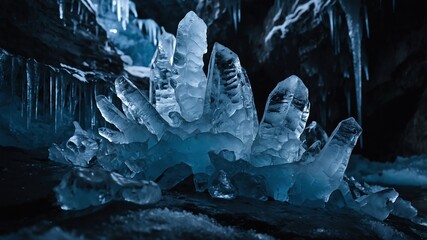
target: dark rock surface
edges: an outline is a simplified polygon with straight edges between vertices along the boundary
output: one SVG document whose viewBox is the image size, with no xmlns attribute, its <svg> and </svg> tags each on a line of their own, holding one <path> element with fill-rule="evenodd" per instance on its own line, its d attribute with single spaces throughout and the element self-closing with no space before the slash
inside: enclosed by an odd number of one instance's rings
<svg viewBox="0 0 427 240">
<path fill-rule="evenodd" d="M 267 239 L 271 238 L 288 239 L 365 239 L 369 238 L 384 239 L 418 239 L 427 237 L 427 228 L 412 223 L 404 219 L 390 218 L 382 222 L 347 209 L 338 209 L 330 207 L 325 209 L 298 207 L 275 201 L 260 201 L 242 198 L 231 200 L 212 199 L 208 193 L 195 193 L 191 177 L 171 190 L 166 192 L 159 203 L 148 206 L 140 206 L 128 203 L 116 202 L 102 206 L 79 211 L 63 211 L 56 204 L 56 200 L 52 190 L 69 168 L 43 159 L 33 159 L 27 153 L 14 149 L 1 149 L 1 153 L 7 152 L 10 154 L 0 162 L 0 187 L 3 193 L 0 203 L 0 239 L 58 239 L 75 239 L 79 238 L 92 239 L 114 239 L 124 237 L 131 239 L 180 239 L 184 238 L 233 239 Z M 407 189 L 405 198 L 412 200 L 415 205 L 424 204 L 427 197 L 427 191 Z"/>
</svg>

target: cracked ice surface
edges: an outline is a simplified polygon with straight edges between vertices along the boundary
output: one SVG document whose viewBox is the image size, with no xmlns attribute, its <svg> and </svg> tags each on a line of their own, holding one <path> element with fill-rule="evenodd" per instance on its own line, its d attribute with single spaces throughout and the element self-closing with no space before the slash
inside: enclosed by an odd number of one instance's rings
<svg viewBox="0 0 427 240">
<path fill-rule="evenodd" d="M 197 191 L 208 191 L 212 197 L 230 199 L 242 196 L 263 200 L 270 198 L 298 205 L 321 207 L 333 197 L 331 203 L 336 202 L 337 191 L 341 191 L 343 201 L 348 207 L 383 220 L 394 211 L 396 215 L 412 219 L 417 211 L 405 200 L 399 200 L 397 192 L 393 189 L 367 189 L 359 196 L 354 198 L 347 193 L 359 191 L 355 184 L 348 184 L 344 174 L 352 151 L 362 131 L 358 123 L 352 118 L 341 121 L 329 138 L 317 123 L 313 122 L 306 128 L 309 111 L 308 90 L 301 79 L 296 76 L 291 76 L 280 82 L 268 97 L 263 117 L 259 125 L 250 83 L 237 55 L 227 48 L 219 44 L 214 45 L 206 77 L 203 71 L 203 55 L 206 51 L 206 25 L 195 13 L 189 12 L 179 24 L 176 39 L 171 35 L 163 32 L 158 47 L 156 59 L 151 71 L 149 98 L 137 86 L 123 75 L 115 80 L 115 92 L 121 103 L 121 109 L 105 96 L 96 96 L 96 104 L 105 120 L 114 126 L 100 128 L 97 134 L 85 131 L 75 122 L 76 132 L 65 145 L 54 145 L 50 150 L 50 158 L 56 161 L 84 167 L 93 166 L 103 169 L 76 169 L 66 176 L 56 189 L 59 201 L 64 209 L 78 209 L 114 200 L 125 200 L 143 204 L 158 200 L 160 187 L 168 190 L 192 174 Z M 145 180 L 157 180 L 160 186 L 145 182 Z M 106 179 L 107 185 L 99 184 L 100 179 Z M 80 196 L 85 198 L 80 202 Z"/>
</svg>

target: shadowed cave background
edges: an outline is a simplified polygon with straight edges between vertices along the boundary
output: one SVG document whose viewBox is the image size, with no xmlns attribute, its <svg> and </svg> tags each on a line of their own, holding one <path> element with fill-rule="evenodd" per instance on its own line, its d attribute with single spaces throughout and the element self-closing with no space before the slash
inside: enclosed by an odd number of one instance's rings
<svg viewBox="0 0 427 240">
<path fill-rule="evenodd" d="M 251 82 L 259 118 L 262 114 L 268 94 L 280 80 L 293 74 L 298 75 L 305 83 L 310 91 L 311 112 L 309 122 L 314 120 L 319 122 L 330 133 L 338 122 L 346 116 L 357 116 L 352 58 L 344 13 L 334 5 L 336 16 L 342 23 L 338 25 L 336 40 L 331 37 L 329 19 L 326 10 L 315 17 L 311 16 L 311 12 L 304 14 L 299 21 L 292 25 L 285 39 L 280 38 L 280 33 L 273 35 L 272 41 L 264 42 L 265 37 L 272 25 L 271 20 L 276 12 L 276 1 L 259 1 L 247 0 L 241 2 L 241 20 L 235 29 L 231 13 L 222 5 L 214 1 L 135 1 L 139 18 L 152 18 L 169 32 L 175 34 L 178 21 L 190 10 L 195 10 L 208 25 L 208 52 L 205 56 L 205 69 L 214 41 L 227 46 L 238 54 L 243 66 L 247 71 Z M 365 26 L 363 26 L 362 51 L 362 61 L 368 65 L 369 81 L 363 73 L 362 85 L 363 147 L 358 146 L 354 152 L 359 153 L 372 160 L 383 161 L 393 160 L 397 155 L 415 155 L 427 152 L 427 83 L 426 78 L 427 56 L 425 46 L 427 42 L 427 18 L 421 1 L 393 1 L 362 1 L 362 7 L 367 13 L 368 19 L 369 37 Z M 89 35 L 80 30 L 73 33 L 73 13 L 65 11 L 62 21 L 58 16 L 58 1 L 48 1 L 8 0 L 1 2 L 0 15 L 0 47 L 12 54 L 35 59 L 40 63 L 59 67 L 61 63 L 86 71 L 96 70 L 104 75 L 105 81 L 112 81 L 123 69 L 123 63 L 119 56 L 112 51 L 104 51 L 103 44 L 107 41 L 106 34 L 102 28 L 95 28 L 95 15 L 88 13 L 89 24 L 80 24 L 78 28 L 86 28 Z M 72 1 L 64 1 L 65 9 L 71 8 Z M 336 52 L 336 41 L 339 42 L 340 51 Z M 91 80 L 100 81 L 96 73 Z M 212 6 L 216 3 L 218 9 Z M 98 35 L 92 34 L 97 31 Z"/>
<path fill-rule="evenodd" d="M 152 18 L 169 32 L 176 35 L 176 26 L 188 11 L 194 10 L 208 25 L 208 52 L 205 56 L 205 73 L 214 42 L 219 42 L 237 53 L 250 78 L 259 118 L 261 118 L 268 95 L 278 82 L 293 74 L 299 76 L 308 87 L 311 106 L 309 122 L 316 121 L 330 134 L 339 121 L 350 116 L 357 117 L 353 66 L 347 26 L 344 14 L 336 2 L 315 16 L 309 10 L 291 27 L 283 40 L 277 32 L 267 44 L 264 40 L 271 27 L 278 0 L 241 0 L 241 17 L 236 29 L 232 14 L 224 5 L 228 1 L 212 0 L 197 1 L 173 0 L 163 1 L 143 0 L 135 2 L 139 18 Z M 409 156 L 427 153 L 427 31 L 427 19 L 423 1 L 383 0 L 362 0 L 362 62 L 367 66 L 369 79 L 363 71 L 362 88 L 363 146 L 357 145 L 353 152 L 375 161 L 393 161 L 396 156 Z M 108 87 L 115 78 L 124 72 L 123 61 L 116 50 L 106 50 L 113 45 L 102 28 L 97 25 L 94 14 L 83 9 L 81 15 L 69 9 L 76 8 L 77 0 L 2 0 L 0 4 L 0 47 L 12 55 L 27 59 L 34 59 L 41 65 L 45 64 L 60 69 L 65 65 L 85 72 L 88 91 L 92 91 L 95 84 Z M 1 199 L 0 210 L 14 210 L 13 215 L 8 215 L 2 219 L 12 219 L 8 231 L 29 225 L 45 217 L 57 220 L 58 209 L 52 207 L 53 195 L 51 190 L 65 170 L 46 162 L 48 144 L 32 149 L 30 139 L 25 145 L 15 144 L 12 136 L 1 140 L 1 145 L 22 148 L 31 151 L 24 154 L 21 149 L 4 148 L 0 151 L 6 155 L 15 154 L 17 158 L 38 157 L 45 165 L 16 161 L 2 168 L 3 186 L 20 186 L 21 182 L 26 186 L 31 186 L 31 191 L 6 189 L 16 196 Z M 160 207 L 169 207 L 169 201 L 189 211 L 212 214 L 219 222 L 252 229 L 255 224 L 257 229 L 275 236 L 305 237 L 304 232 L 290 233 L 277 227 L 285 220 L 292 219 L 291 229 L 303 228 L 305 221 L 296 219 L 298 215 L 317 216 L 329 216 L 333 225 L 345 217 L 356 223 L 359 215 L 349 217 L 344 213 L 330 213 L 320 210 L 291 209 L 284 219 L 278 202 L 273 206 L 260 203 L 254 209 L 271 209 L 268 213 L 276 217 L 277 222 L 262 225 L 272 219 L 253 220 L 249 215 L 257 215 L 249 209 L 254 206 L 241 201 L 230 205 L 220 202 L 218 206 L 203 207 L 209 199 L 188 199 L 176 204 L 174 197 L 166 196 Z M 121 214 L 122 208 L 137 209 L 134 205 L 116 203 L 100 210 L 95 217 L 84 218 L 85 213 L 67 213 L 60 217 L 61 224 L 73 227 L 91 223 L 93 219 L 105 219 L 114 214 Z M 91 129 L 89 110 L 84 107 L 88 102 L 82 101 L 77 103 L 81 116 L 74 116 L 75 120 L 83 117 L 82 128 Z M 67 139 L 72 133 L 71 119 L 64 131 L 52 132 L 51 140 L 58 142 Z M 332 38 L 327 10 L 334 8 L 338 23 Z M 22 176 L 15 184 L 6 181 L 15 177 L 12 168 L 33 173 L 32 177 Z M 243 219 L 231 218 L 229 213 L 238 208 L 242 204 Z M 343 225 L 341 232 L 357 233 L 358 229 Z M 59 18 L 58 2 L 64 3 L 64 17 Z M 147 88 L 146 79 L 133 78 L 141 86 Z M 365 23 L 366 12 L 369 20 L 369 38 Z M 32 179 L 42 179 L 43 183 L 29 184 Z M 25 79 L 22 68 L 16 79 Z M 102 225 L 93 231 L 105 231 Z M 7 125 L 2 124 L 3 131 L 8 131 Z M 352 238 L 351 233 L 341 238 Z M 28 204 L 27 199 L 37 199 Z"/>
</svg>

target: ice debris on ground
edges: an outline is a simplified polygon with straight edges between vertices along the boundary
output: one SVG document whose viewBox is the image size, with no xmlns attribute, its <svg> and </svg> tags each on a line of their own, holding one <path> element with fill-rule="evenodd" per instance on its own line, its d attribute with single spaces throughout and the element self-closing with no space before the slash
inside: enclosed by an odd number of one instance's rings
<svg viewBox="0 0 427 240">
<path fill-rule="evenodd" d="M 189 12 L 179 24 L 176 39 L 171 34 L 161 33 L 155 63 L 151 69 L 149 94 L 147 95 L 124 75 L 115 80 L 115 92 L 122 105 L 116 106 L 108 97 L 100 95 L 96 97 L 96 104 L 102 115 L 111 126 L 100 128 L 98 137 L 89 135 L 76 124 L 76 134 L 63 146 L 54 145 L 50 150 L 50 159 L 80 166 L 97 166 L 114 173 L 101 173 L 112 185 L 106 186 L 120 193 L 128 187 L 116 183 L 115 174 L 121 174 L 125 178 L 152 180 L 157 180 L 162 189 L 169 189 L 192 174 L 197 191 L 208 191 L 212 197 L 230 199 L 241 196 L 264 200 L 271 198 L 297 205 L 323 207 L 339 190 L 346 206 L 380 219 L 384 219 L 393 211 L 400 217 L 413 218 L 416 211 L 410 204 L 398 198 L 398 193 L 393 189 L 376 188 L 367 186 L 363 189 L 344 175 L 352 150 L 363 130 L 352 117 L 341 121 L 329 137 L 317 123 L 313 122 L 306 128 L 309 111 L 308 90 L 301 79 L 296 76 L 291 76 L 280 82 L 269 95 L 262 120 L 259 125 L 250 83 L 237 55 L 227 48 L 217 43 L 214 45 L 206 77 L 203 71 L 203 55 L 206 51 L 206 25 L 195 13 Z M 73 207 L 79 194 L 68 196 L 67 189 L 76 186 L 68 183 L 84 181 L 86 188 L 81 192 L 82 196 L 110 192 L 104 188 L 100 190 L 97 176 L 82 179 L 81 172 L 93 170 L 78 169 L 66 176 L 57 191 L 62 191 L 60 202 L 65 210 Z M 97 198 L 95 203 L 89 201 L 82 204 L 102 204 L 102 198 Z"/>
<path fill-rule="evenodd" d="M 114 172 L 110 172 L 100 169 L 90 168 L 80 168 L 78 167 L 73 169 L 65 175 L 59 185 L 54 188 L 58 201 L 62 209 L 67 210 L 78 210 L 87 208 L 91 206 L 96 206 L 104 204 L 114 200 L 122 200 L 140 204 L 149 204 L 157 202 L 161 199 L 161 191 L 158 185 L 151 181 L 137 180 L 126 178 L 119 174 Z"/>
</svg>

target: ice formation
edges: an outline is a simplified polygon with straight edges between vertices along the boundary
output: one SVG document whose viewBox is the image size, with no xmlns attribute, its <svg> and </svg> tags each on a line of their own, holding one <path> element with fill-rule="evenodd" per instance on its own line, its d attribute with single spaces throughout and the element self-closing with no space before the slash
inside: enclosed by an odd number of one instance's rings
<svg viewBox="0 0 427 240">
<path fill-rule="evenodd" d="M 170 34 L 162 31 L 154 63 L 151 69 L 149 95 L 145 94 L 131 81 L 122 75 L 115 80 L 115 93 L 122 103 L 118 106 L 108 97 L 101 95 L 96 96 L 96 104 L 103 117 L 112 126 L 99 128 L 98 134 L 85 131 L 75 122 L 76 132 L 64 145 L 54 145 L 50 150 L 50 159 L 56 161 L 84 167 L 92 167 L 88 169 L 77 168 L 67 175 L 56 189 L 61 206 L 65 209 L 75 209 L 99 204 L 115 199 L 122 199 L 139 203 L 149 203 L 159 198 L 159 187 L 153 183 L 143 182 L 147 180 L 157 181 L 161 189 L 170 189 L 193 174 L 196 191 L 208 191 L 212 197 L 230 199 L 241 196 L 264 200 L 271 198 L 297 205 L 322 207 L 329 201 L 338 205 L 344 205 L 382 220 L 391 213 L 411 219 L 416 216 L 416 210 L 407 202 L 398 198 L 398 193 L 393 189 L 367 186 L 363 188 L 344 174 L 352 151 L 363 129 L 352 117 L 341 121 L 329 137 L 315 121 L 306 127 L 310 106 L 308 99 L 308 90 L 301 79 L 296 76 L 291 76 L 280 82 L 268 97 L 263 117 L 259 125 L 250 83 L 237 55 L 227 48 L 217 43 L 213 47 L 206 77 L 203 71 L 203 55 L 206 51 L 206 26 L 195 13 L 189 12 L 180 23 L 176 39 Z M 108 184 L 100 186 L 99 182 L 104 177 Z M 80 195 L 84 197 L 84 202 L 77 202 Z M 131 197 L 123 196 L 131 190 Z"/>
<path fill-rule="evenodd" d="M 365 25 L 367 35 L 369 38 L 369 24 L 366 4 L 364 10 L 364 21 L 362 21 L 362 7 L 360 0 L 341 0 L 337 1 L 323 0 L 313 0 L 301 2 L 299 1 L 290 1 L 289 3 L 277 0 L 276 2 L 279 6 L 276 14 L 273 20 L 274 25 L 269 31 L 264 39 L 266 43 L 272 40 L 273 36 L 280 31 L 280 37 L 285 38 L 291 27 L 295 23 L 302 20 L 304 15 L 309 13 L 313 16 L 314 22 L 321 18 L 320 14 L 326 11 L 328 15 L 331 34 L 332 45 L 334 48 L 334 53 L 339 55 L 340 51 L 339 26 L 340 24 L 339 14 L 336 13 L 333 6 L 336 2 L 340 3 L 341 8 L 344 12 L 348 30 L 348 34 L 350 45 L 351 54 L 353 59 L 353 70 L 355 82 L 356 107 L 357 113 L 357 121 L 362 126 L 362 67 L 367 80 L 369 79 L 369 72 L 367 62 L 363 59 L 361 50 L 362 40 L 362 24 Z M 350 93 L 346 93 L 348 97 L 347 103 L 350 107 Z M 285 18 L 282 23 L 278 22 L 280 18 Z"/>
<path fill-rule="evenodd" d="M 160 200 L 161 196 L 161 191 L 159 187 L 156 183 L 149 181 L 128 179 L 117 173 L 111 173 L 101 169 L 75 168 L 64 176 L 61 182 L 54 190 L 62 209 L 67 210 L 78 210 L 107 203 L 114 200 L 123 200 L 139 204 L 147 204 L 154 203 Z"/>
</svg>

